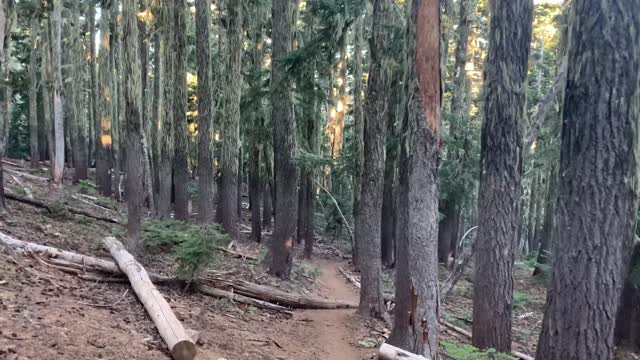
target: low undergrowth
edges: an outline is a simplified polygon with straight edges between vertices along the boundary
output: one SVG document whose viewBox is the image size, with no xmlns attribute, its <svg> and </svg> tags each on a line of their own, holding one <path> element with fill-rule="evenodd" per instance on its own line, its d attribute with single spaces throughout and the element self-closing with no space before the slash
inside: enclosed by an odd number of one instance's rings
<svg viewBox="0 0 640 360">
<path fill-rule="evenodd" d="M 482 350 L 476 348 L 468 344 L 461 344 L 445 341 L 441 341 L 440 345 L 444 350 L 448 356 L 456 360 L 516 360 L 516 358 L 510 355 L 496 352 L 494 349 Z"/>
</svg>

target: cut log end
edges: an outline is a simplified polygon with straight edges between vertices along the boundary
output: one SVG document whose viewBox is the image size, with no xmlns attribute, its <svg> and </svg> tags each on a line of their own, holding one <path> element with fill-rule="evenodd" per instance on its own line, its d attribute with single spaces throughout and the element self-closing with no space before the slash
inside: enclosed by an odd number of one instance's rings
<svg viewBox="0 0 640 360">
<path fill-rule="evenodd" d="M 417 355 L 406 351 L 391 345 L 385 343 L 380 346 L 378 355 L 378 359 L 383 360 L 430 360 L 423 356 Z"/>
<path fill-rule="evenodd" d="M 171 350 L 171 355 L 174 360 L 190 360 L 194 359 L 197 353 L 196 347 L 194 343 L 189 341 L 184 340 L 175 344 Z"/>
</svg>

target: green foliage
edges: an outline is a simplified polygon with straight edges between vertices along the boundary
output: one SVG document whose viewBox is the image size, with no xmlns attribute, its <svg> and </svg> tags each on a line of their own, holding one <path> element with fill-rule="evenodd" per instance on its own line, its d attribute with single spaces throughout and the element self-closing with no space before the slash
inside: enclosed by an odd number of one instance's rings
<svg viewBox="0 0 640 360">
<path fill-rule="evenodd" d="M 531 295 L 525 292 L 519 291 L 513 291 L 513 310 L 517 312 L 521 312 L 526 310 L 529 307 L 533 305 L 539 305 L 540 301 L 531 297 Z"/>
<path fill-rule="evenodd" d="M 476 348 L 468 344 L 461 344 L 445 341 L 441 341 L 440 345 L 444 350 L 448 356 L 456 360 L 516 360 L 516 358 L 510 355 L 496 352 L 494 349 L 482 350 Z"/>
<path fill-rule="evenodd" d="M 147 246 L 171 247 L 175 249 L 175 253 L 177 264 L 177 275 L 182 279 L 190 281 L 196 278 L 199 273 L 204 269 L 218 261 L 219 254 L 215 247 L 227 245 L 229 238 L 220 225 L 199 225 L 187 223 L 175 220 L 164 220 L 162 221 L 153 221 L 146 223 L 143 228 L 143 238 Z"/>
<path fill-rule="evenodd" d="M 80 180 L 78 185 L 79 187 L 79 192 L 83 194 L 92 194 L 96 193 L 96 185 L 91 182 L 88 180 Z"/>
<path fill-rule="evenodd" d="M 316 279 L 321 274 L 321 270 L 316 266 L 309 263 L 305 261 L 301 261 L 296 263 L 295 266 L 298 267 L 298 272 L 302 274 L 304 277 L 312 279 Z"/>
<path fill-rule="evenodd" d="M 56 218 L 62 220 L 70 219 L 71 218 L 71 214 L 66 210 L 66 208 L 62 202 L 62 201 L 58 200 L 48 205 L 48 209 L 52 218 Z"/>
</svg>

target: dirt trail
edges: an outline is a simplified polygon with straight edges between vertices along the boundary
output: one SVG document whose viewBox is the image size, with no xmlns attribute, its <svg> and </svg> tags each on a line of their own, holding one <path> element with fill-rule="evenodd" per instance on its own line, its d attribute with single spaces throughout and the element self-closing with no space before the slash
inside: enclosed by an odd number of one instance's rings
<svg viewBox="0 0 640 360">
<path fill-rule="evenodd" d="M 343 310 L 313 310 L 297 311 L 295 318 L 300 319 L 307 319 L 309 341 L 314 343 L 319 348 L 327 353 L 321 358 L 335 360 L 354 360 L 370 358 L 367 350 L 356 346 L 358 340 L 354 326 L 355 310 L 351 309 Z M 321 269 L 321 274 L 318 279 L 320 286 L 325 289 L 324 295 L 330 298 L 358 302 L 358 294 L 346 281 L 338 270 L 339 263 L 326 260 L 318 260 L 313 263 Z"/>
</svg>

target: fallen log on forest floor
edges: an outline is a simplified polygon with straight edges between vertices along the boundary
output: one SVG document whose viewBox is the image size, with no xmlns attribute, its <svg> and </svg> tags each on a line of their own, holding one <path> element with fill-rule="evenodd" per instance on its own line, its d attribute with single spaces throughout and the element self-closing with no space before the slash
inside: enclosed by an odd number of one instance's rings
<svg viewBox="0 0 640 360">
<path fill-rule="evenodd" d="M 215 249 L 219 251 L 221 251 L 230 255 L 237 258 L 248 259 L 253 261 L 257 261 L 259 260 L 257 257 L 250 255 L 245 254 L 219 246 L 216 246 Z"/>
<path fill-rule="evenodd" d="M 215 297 L 224 298 L 237 302 L 265 309 L 277 311 L 285 314 L 291 316 L 294 314 L 286 307 L 253 298 L 227 291 L 202 285 L 197 285 L 197 290 L 203 294 Z"/>
<path fill-rule="evenodd" d="M 116 261 L 119 267 L 127 276 L 134 291 L 152 319 L 158 330 L 161 336 L 168 346 L 172 357 L 177 360 L 191 360 L 195 358 L 196 354 L 196 348 L 195 344 L 173 312 L 167 302 L 151 281 L 146 271 L 124 247 L 120 242 L 113 237 L 108 237 L 102 240 L 104 246 Z"/>
<path fill-rule="evenodd" d="M 49 182 L 50 179 L 45 177 L 38 176 L 8 168 L 4 168 L 3 170 L 8 173 L 14 175 L 22 177 L 26 179 L 42 182 Z"/>
<path fill-rule="evenodd" d="M 358 304 L 345 301 L 335 300 L 329 300 L 302 295 L 294 293 L 290 293 L 271 287 L 252 283 L 242 280 L 231 280 L 219 278 L 210 278 L 217 288 L 231 288 L 235 292 L 240 294 L 258 299 L 296 308 L 317 309 L 357 308 Z"/>
<path fill-rule="evenodd" d="M 379 349 L 378 356 L 378 360 L 430 360 L 423 356 L 417 355 L 406 351 L 386 343 L 383 343 Z"/>
<path fill-rule="evenodd" d="M 39 200 L 31 199 L 15 194 L 9 192 L 5 192 L 6 198 L 26 204 L 45 209 L 50 213 L 55 213 L 54 205 L 51 205 Z M 62 206 L 62 210 L 67 211 L 74 214 L 80 215 L 102 221 L 110 223 L 123 224 L 123 222 L 117 219 L 102 216 L 93 214 L 86 211 L 67 206 Z"/>
</svg>

